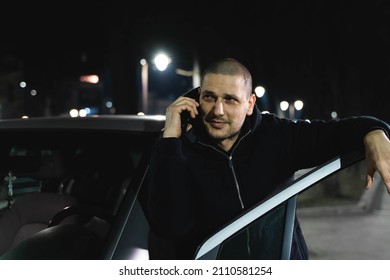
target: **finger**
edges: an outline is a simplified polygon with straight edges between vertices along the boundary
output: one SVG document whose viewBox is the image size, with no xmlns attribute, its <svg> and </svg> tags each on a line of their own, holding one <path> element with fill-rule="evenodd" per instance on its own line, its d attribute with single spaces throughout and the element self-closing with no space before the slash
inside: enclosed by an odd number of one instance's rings
<svg viewBox="0 0 390 280">
<path fill-rule="evenodd" d="M 181 97 L 173 103 L 170 107 L 171 110 L 180 114 L 184 111 L 188 111 L 191 115 L 193 117 L 195 117 L 198 113 L 197 107 L 200 105 L 193 99 L 184 97 Z"/>
<path fill-rule="evenodd" d="M 368 190 L 369 189 L 371 189 L 372 185 L 373 187 L 374 177 L 371 175 L 367 174 L 366 177 L 366 184 L 365 188 Z"/>
<path fill-rule="evenodd" d="M 188 101 L 194 104 L 199 105 L 199 104 L 196 99 L 188 97 L 183 97 L 180 99 Z"/>
<path fill-rule="evenodd" d="M 370 190 L 373 185 L 375 173 L 375 170 L 369 165 L 367 168 L 366 180 L 366 184 L 365 188 Z"/>
<path fill-rule="evenodd" d="M 390 172 L 388 164 L 385 163 L 387 162 L 377 162 L 376 164 L 376 168 L 372 170 L 374 170 L 378 173 L 382 180 L 386 188 L 388 193 L 390 194 Z M 374 177 L 373 175 L 371 176 Z M 370 173 L 372 174 L 374 173 Z"/>
<path fill-rule="evenodd" d="M 195 117 L 198 113 L 197 106 L 191 102 L 189 102 L 185 100 L 181 100 L 174 103 L 170 106 L 167 109 L 167 113 L 169 113 L 171 115 L 175 115 L 175 114 L 179 115 L 185 111 L 188 111 L 192 117 Z"/>
<path fill-rule="evenodd" d="M 199 105 L 199 103 L 194 99 L 186 97 L 183 97 L 183 101 L 181 105 L 184 105 L 185 107 L 184 111 L 185 110 L 189 111 L 190 114 L 192 118 L 195 118 L 198 113 L 198 109 L 197 108 Z"/>
<path fill-rule="evenodd" d="M 194 106 L 195 107 L 199 106 L 199 104 L 195 99 L 186 97 L 180 97 L 171 105 L 177 105 L 190 104 Z"/>
<path fill-rule="evenodd" d="M 388 193 L 390 194 L 390 175 L 388 174 L 382 174 L 381 176 L 383 183 L 384 183 Z"/>
</svg>

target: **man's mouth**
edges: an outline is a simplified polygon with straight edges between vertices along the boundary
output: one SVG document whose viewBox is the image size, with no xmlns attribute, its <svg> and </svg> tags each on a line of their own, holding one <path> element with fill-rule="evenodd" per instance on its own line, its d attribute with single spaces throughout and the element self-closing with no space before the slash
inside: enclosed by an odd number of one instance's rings
<svg viewBox="0 0 390 280">
<path fill-rule="evenodd" d="M 215 119 L 213 119 L 209 121 L 209 124 L 214 128 L 220 129 L 224 127 L 226 124 L 226 122 L 221 120 Z"/>
</svg>

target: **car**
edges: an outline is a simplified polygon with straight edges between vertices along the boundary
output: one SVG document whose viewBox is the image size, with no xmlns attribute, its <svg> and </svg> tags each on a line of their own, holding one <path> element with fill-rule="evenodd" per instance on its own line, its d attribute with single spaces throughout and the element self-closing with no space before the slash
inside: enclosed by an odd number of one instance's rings
<svg viewBox="0 0 390 280">
<path fill-rule="evenodd" d="M 152 145 L 161 134 L 164 126 L 165 116 L 112 115 L 98 115 L 74 118 L 61 116 L 23 119 L 0 119 L 0 136 L 2 140 L 0 150 L 0 172 L 4 180 L 0 188 L 0 259 L 40 259 L 149 260 L 148 246 L 149 222 L 146 208 L 148 169 Z M 277 192 L 244 212 L 204 240 L 198 247 L 193 259 L 240 259 L 240 252 L 246 248 L 235 245 L 234 240 L 254 227 L 267 227 L 257 246 L 261 249 L 256 259 L 289 259 L 291 251 L 292 231 L 297 212 L 299 197 L 322 182 L 331 175 L 364 161 L 364 153 L 354 153 L 335 158 L 318 167 L 298 172 L 295 179 Z"/>
<path fill-rule="evenodd" d="M 3 181 L 0 188 L 0 254 L 2 258 L 11 258 L 37 259 L 41 258 L 58 259 L 92 259 L 107 258 L 114 252 L 124 226 L 128 220 L 128 214 L 134 206 L 134 196 L 138 195 L 138 191 L 146 171 L 151 145 L 162 132 L 165 116 L 146 116 L 108 115 L 71 118 L 65 116 L 21 119 L 8 119 L 0 120 L 1 154 L 0 170 Z M 79 246 L 81 242 L 85 247 Z"/>
</svg>

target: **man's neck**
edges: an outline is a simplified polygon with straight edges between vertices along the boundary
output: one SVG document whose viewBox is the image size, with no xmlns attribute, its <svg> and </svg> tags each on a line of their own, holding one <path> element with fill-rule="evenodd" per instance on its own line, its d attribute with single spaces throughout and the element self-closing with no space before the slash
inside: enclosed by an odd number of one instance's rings
<svg viewBox="0 0 390 280">
<path fill-rule="evenodd" d="M 228 152 L 230 151 L 234 144 L 237 140 L 240 133 L 238 133 L 234 135 L 217 143 L 217 147 L 218 146 L 225 151 Z"/>
</svg>

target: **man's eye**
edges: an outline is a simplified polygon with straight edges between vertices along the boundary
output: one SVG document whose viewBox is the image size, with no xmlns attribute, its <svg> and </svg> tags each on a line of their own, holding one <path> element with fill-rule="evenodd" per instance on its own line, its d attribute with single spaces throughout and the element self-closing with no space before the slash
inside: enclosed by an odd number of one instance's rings
<svg viewBox="0 0 390 280">
<path fill-rule="evenodd" d="M 236 99 L 232 98 L 225 98 L 225 100 L 229 103 L 237 102 L 236 101 Z"/>
<path fill-rule="evenodd" d="M 210 95 L 205 95 L 204 94 L 203 99 L 207 100 L 211 100 L 214 98 Z"/>
</svg>

